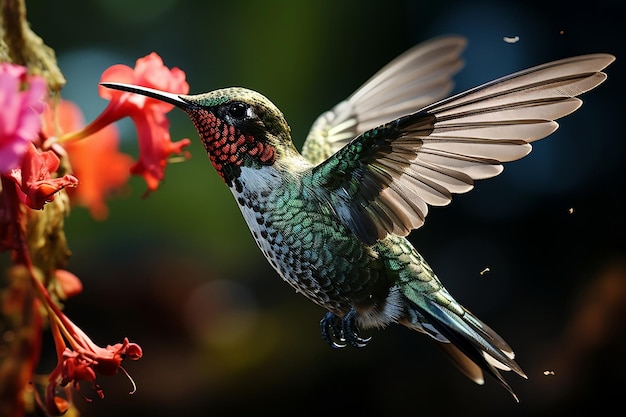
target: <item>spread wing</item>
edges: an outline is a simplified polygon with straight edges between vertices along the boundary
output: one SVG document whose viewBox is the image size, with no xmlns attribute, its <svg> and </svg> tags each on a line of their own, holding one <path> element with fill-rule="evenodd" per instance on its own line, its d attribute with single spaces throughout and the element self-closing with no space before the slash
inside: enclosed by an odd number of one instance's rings
<svg viewBox="0 0 626 417">
<path fill-rule="evenodd" d="M 531 142 L 546 137 L 557 129 L 558 125 L 555 120 L 576 110 L 583 103 L 577 96 L 596 87 L 606 79 L 606 74 L 600 72 L 616 58 L 607 54 L 594 54 L 560 60 L 535 67 L 507 76 L 430 105 L 413 114 L 401 117 L 381 126 L 362 133 L 324 162 L 312 168 L 306 177 L 320 197 L 326 199 L 344 224 L 352 230 L 362 241 L 371 244 L 389 234 L 406 235 L 423 224 L 429 205 L 440 206 L 448 204 L 454 193 L 464 193 L 472 189 L 474 180 L 494 177 L 503 170 L 502 163 L 522 158 L 531 151 Z"/>
<path fill-rule="evenodd" d="M 416 46 L 399 56 L 384 67 L 347 99 L 338 104 L 331 110 L 320 115 L 313 124 L 302 149 L 302 155 L 312 164 L 316 165 L 344 146 L 359 134 L 384 123 L 415 111 L 442 98 L 452 90 L 453 84 L 450 78 L 464 65 L 459 57 L 466 44 L 466 39 L 459 37 L 449 36 L 430 40 Z"/>
</svg>

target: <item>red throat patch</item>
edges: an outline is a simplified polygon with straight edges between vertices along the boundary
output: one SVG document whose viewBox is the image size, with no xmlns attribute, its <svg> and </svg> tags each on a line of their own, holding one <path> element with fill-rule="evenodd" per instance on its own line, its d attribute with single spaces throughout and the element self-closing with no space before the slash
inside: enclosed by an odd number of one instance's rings
<svg viewBox="0 0 626 417">
<path fill-rule="evenodd" d="M 224 168 L 228 165 L 238 166 L 242 165 L 246 156 L 253 157 L 262 165 L 269 165 L 273 164 L 276 158 L 276 152 L 275 148 L 258 140 L 252 135 L 245 135 L 233 126 L 226 123 L 209 111 L 202 109 L 196 110 L 192 117 L 204 146 L 215 169 L 224 181 Z"/>
</svg>

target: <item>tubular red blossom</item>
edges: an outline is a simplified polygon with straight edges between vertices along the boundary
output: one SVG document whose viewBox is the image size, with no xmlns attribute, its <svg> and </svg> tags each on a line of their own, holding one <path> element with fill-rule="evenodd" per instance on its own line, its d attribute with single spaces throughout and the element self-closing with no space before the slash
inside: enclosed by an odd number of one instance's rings
<svg viewBox="0 0 626 417">
<path fill-rule="evenodd" d="M 0 63 L 0 107 L 2 111 L 0 115 L 0 174 L 5 174 L 18 167 L 23 155 L 27 151 L 29 143 L 38 138 L 41 125 L 40 115 L 44 108 L 44 101 L 47 87 L 44 79 L 36 76 L 27 76 L 26 67 L 5 63 Z"/>
<path fill-rule="evenodd" d="M 116 375 L 121 366 L 121 361 L 127 357 L 132 360 L 136 360 L 141 358 L 142 354 L 141 348 L 135 343 L 130 343 L 126 337 L 123 343 L 119 343 L 112 346 L 110 345 L 105 349 L 95 346 L 96 350 L 91 351 L 85 350 L 78 352 L 66 348 L 62 355 L 63 360 L 56 369 L 58 370 L 52 372 L 50 378 L 57 378 L 59 371 L 61 376 L 60 385 L 64 386 L 70 383 L 78 390 L 80 381 L 86 381 L 90 382 L 97 392 L 100 398 L 104 397 L 103 392 L 95 382 L 96 378 L 96 371 L 103 375 Z"/>
<path fill-rule="evenodd" d="M 39 152 L 31 142 L 27 148 L 22 160 L 21 168 L 17 169 L 13 169 L 9 177 L 16 183 L 23 194 L 21 197 L 24 204 L 33 209 L 42 209 L 45 203 L 53 200 L 55 193 L 66 187 L 74 187 L 78 184 L 78 180 L 73 175 L 66 175 L 60 178 L 52 178 L 50 174 L 56 172 L 60 162 L 55 153 L 51 151 Z"/>
<path fill-rule="evenodd" d="M 102 349 L 94 344 L 93 349 L 81 349 L 74 351 L 65 347 L 56 368 L 49 374 L 49 384 L 46 391 L 47 395 L 46 402 L 48 410 L 51 414 L 59 415 L 63 413 L 62 407 L 68 402 L 56 394 L 58 390 L 71 385 L 75 391 L 80 392 L 80 381 L 88 382 L 100 399 L 104 398 L 104 393 L 101 387 L 96 383 L 97 373 L 104 375 L 115 375 L 121 367 L 123 359 L 137 360 L 141 358 L 142 351 L 138 344 L 130 343 L 126 337 L 123 342 Z M 69 397 L 72 393 L 64 392 L 65 396 Z M 87 401 L 91 401 L 88 397 L 84 396 Z"/>
<path fill-rule="evenodd" d="M 101 82 L 123 82 L 186 95 L 189 91 L 189 86 L 185 79 L 185 73 L 178 68 L 168 69 L 158 54 L 153 52 L 143 58 L 138 59 L 134 69 L 122 64 L 111 66 L 101 76 Z M 100 96 L 125 109 L 119 111 L 123 116 L 130 115 L 135 112 L 143 112 L 148 107 L 154 109 L 160 113 L 166 113 L 173 109 L 174 105 L 147 97 L 111 89 L 99 86 L 99 92 Z"/>
<path fill-rule="evenodd" d="M 113 376 L 122 368 L 121 364 L 124 359 L 137 360 L 141 358 L 143 354 L 141 347 L 137 343 L 132 343 L 126 338 L 120 343 L 103 348 L 97 345 L 77 326 L 54 305 L 48 304 L 50 313 L 54 318 L 52 325 L 53 335 L 58 355 L 58 364 L 49 376 L 49 382 L 46 392 L 46 406 L 49 413 L 53 415 L 62 415 L 71 403 L 71 392 L 67 389 L 70 385 L 75 391 L 80 392 L 80 382 L 87 382 L 100 398 L 104 398 L 104 392 L 96 382 L 97 374 Z M 64 337 L 68 340 L 72 348 L 68 348 L 65 344 Z M 87 401 L 91 401 L 89 397 L 83 396 Z"/>
<path fill-rule="evenodd" d="M 183 148 L 190 144 L 190 140 L 186 139 L 173 143 L 170 138 L 169 129 L 169 122 L 165 116 L 175 106 L 164 102 L 135 94 L 105 88 L 100 85 L 99 92 L 102 97 L 111 100 L 109 107 L 115 107 L 120 114 L 127 115 L 134 121 L 138 133 L 140 153 L 140 157 L 136 164 L 131 168 L 131 173 L 143 176 L 148 186 L 149 191 L 155 191 L 163 177 L 168 157 L 173 154 L 181 154 Z M 113 81 L 129 83 L 184 94 L 188 93 L 189 87 L 183 71 L 177 68 L 170 70 L 165 67 L 161 58 L 154 52 L 138 60 L 134 70 L 124 65 L 115 65 L 106 70 L 101 77 L 101 82 Z"/>
<path fill-rule="evenodd" d="M 169 131 L 169 122 L 165 116 L 174 106 L 148 97 L 106 88 L 99 86 L 99 94 L 110 101 L 104 111 L 93 121 L 82 130 L 60 137 L 61 143 L 84 138 L 93 134 L 108 125 L 125 117 L 130 117 L 136 125 L 139 139 L 139 159 L 131 169 L 132 174 L 142 175 L 147 184 L 149 192 L 155 190 L 163 178 L 169 157 L 174 154 L 182 154 L 186 159 L 189 155 L 182 150 L 191 143 L 188 138 L 172 143 Z M 185 79 L 185 73 L 178 68 L 168 69 L 159 56 L 153 52 L 145 57 L 138 59 L 134 69 L 120 64 L 110 67 L 102 74 L 101 82 L 124 82 L 182 94 L 188 93 L 189 86 Z"/>
</svg>

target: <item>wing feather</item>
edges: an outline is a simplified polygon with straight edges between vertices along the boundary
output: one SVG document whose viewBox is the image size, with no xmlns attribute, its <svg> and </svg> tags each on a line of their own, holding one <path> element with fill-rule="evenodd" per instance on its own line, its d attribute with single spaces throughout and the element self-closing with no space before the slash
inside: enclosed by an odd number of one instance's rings
<svg viewBox="0 0 626 417">
<path fill-rule="evenodd" d="M 317 118 L 310 131 L 303 146 L 302 155 L 313 165 L 319 164 L 358 135 L 384 123 L 415 111 L 442 98 L 451 91 L 453 84 L 451 78 L 464 65 L 459 57 L 466 44 L 464 37 L 448 36 L 430 40 L 420 44 L 401 55 L 380 70 L 351 96 Z"/>
<path fill-rule="evenodd" d="M 475 180 L 494 177 L 503 171 L 502 163 L 522 158 L 531 151 L 531 143 L 549 135 L 559 127 L 555 120 L 574 112 L 583 103 L 577 96 L 596 87 L 607 78 L 602 70 L 615 59 L 611 54 L 590 54 L 556 61 L 515 73 L 426 106 L 422 109 L 365 131 L 309 171 L 310 179 L 322 187 L 315 188 L 336 207 L 342 221 L 363 241 L 371 244 L 389 234 L 405 235 L 423 224 L 429 205 L 437 206 L 449 204 L 453 194 L 464 193 L 472 189 Z M 345 102 L 340 106 L 366 109 L 373 113 L 376 106 L 359 102 L 375 92 L 384 96 L 387 87 L 393 91 L 392 95 L 410 101 L 389 78 L 375 79 L 351 96 L 360 104 Z M 330 128 L 334 136 L 327 136 L 325 141 L 337 137 L 342 145 L 351 128 L 364 126 L 361 118 L 343 113 L 344 120 Z M 394 75 L 407 82 L 414 79 L 403 77 L 399 67 L 389 68 L 388 76 Z M 429 61 L 434 67 L 450 68 L 442 63 L 453 58 L 439 62 L 431 57 Z M 394 109 L 378 108 L 378 114 L 396 114 Z M 431 78 L 436 79 L 432 72 L 423 69 Z M 391 99 L 392 107 L 401 105 Z M 377 104 L 386 102 L 384 97 Z"/>
</svg>

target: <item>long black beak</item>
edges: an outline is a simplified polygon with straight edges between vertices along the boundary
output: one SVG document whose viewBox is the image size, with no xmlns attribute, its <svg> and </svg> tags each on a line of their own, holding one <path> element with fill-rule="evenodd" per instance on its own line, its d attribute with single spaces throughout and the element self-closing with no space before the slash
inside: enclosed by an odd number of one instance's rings
<svg viewBox="0 0 626 417">
<path fill-rule="evenodd" d="M 134 93 L 142 95 L 175 105 L 176 106 L 183 109 L 190 107 L 192 104 L 184 100 L 181 95 L 161 91 L 146 87 L 128 84 L 111 82 L 106 82 L 99 84 L 105 87 L 118 90 Z"/>
</svg>

